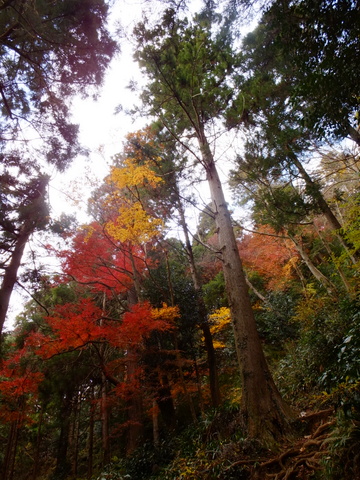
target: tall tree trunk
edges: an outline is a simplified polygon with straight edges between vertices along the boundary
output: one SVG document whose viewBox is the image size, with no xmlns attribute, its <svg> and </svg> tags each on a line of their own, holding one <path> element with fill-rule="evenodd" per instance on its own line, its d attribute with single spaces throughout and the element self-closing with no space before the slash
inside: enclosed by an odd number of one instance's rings
<svg viewBox="0 0 360 480">
<path fill-rule="evenodd" d="M 69 438 L 70 428 L 71 404 L 71 400 L 70 395 L 66 394 L 62 401 L 62 404 L 60 412 L 60 429 L 58 443 L 58 449 L 57 453 L 56 466 L 54 474 L 57 478 L 62 479 L 67 477 L 71 471 L 71 467 L 68 461 L 68 456 Z"/>
<path fill-rule="evenodd" d="M 198 392 L 199 404 L 200 411 L 202 416 L 203 416 L 205 412 L 203 394 L 202 395 L 201 379 L 199 370 L 195 353 L 194 354 L 194 359 L 193 357 L 194 366 L 196 377 L 197 388 Z"/>
<path fill-rule="evenodd" d="M 127 453 L 131 454 L 135 449 L 139 447 L 141 439 L 143 438 L 144 429 L 143 422 L 143 404 L 141 394 L 136 387 L 132 389 L 131 385 L 132 382 L 137 383 L 137 374 L 138 358 L 137 354 L 131 351 L 131 347 L 129 347 L 127 354 L 127 359 L 126 364 L 128 381 L 132 390 L 131 396 L 127 401 L 128 406 L 127 407 L 129 420 L 127 448 Z"/>
<path fill-rule="evenodd" d="M 212 336 L 208 322 L 208 316 L 202 293 L 202 287 L 195 261 L 192 246 L 190 241 L 188 229 L 185 217 L 183 206 L 179 197 L 178 198 L 178 209 L 180 216 L 180 222 L 185 238 L 185 245 L 193 283 L 197 296 L 197 301 L 200 320 L 199 324 L 204 336 L 205 347 L 207 354 L 207 360 L 209 372 L 209 380 L 212 404 L 213 408 L 219 406 L 221 402 L 221 398 L 218 377 L 216 355 L 213 343 Z"/>
<path fill-rule="evenodd" d="M 103 466 L 104 466 L 110 463 L 110 455 L 109 432 L 109 412 L 107 398 L 107 385 L 106 383 L 107 379 L 104 369 L 101 374 L 101 381 L 100 396 L 101 394 L 100 410 L 102 442 L 102 451 L 103 457 L 102 462 Z M 100 347 L 100 353 L 101 361 L 102 367 L 105 363 L 106 349 L 106 345 L 102 344 Z M 105 317 L 106 307 L 106 296 L 104 292 L 102 302 L 102 308 L 103 314 Z M 100 322 L 101 326 L 103 324 L 103 320 L 101 318 Z"/>
<path fill-rule="evenodd" d="M 195 425 L 197 422 L 197 417 L 195 408 L 192 397 L 189 392 L 186 383 L 182 366 L 182 361 L 178 344 L 176 333 L 174 333 L 173 338 L 174 338 L 175 350 L 176 362 L 179 374 L 181 387 L 182 387 L 183 393 L 190 410 L 191 416 Z"/>
<path fill-rule="evenodd" d="M 176 413 L 170 387 L 168 378 L 166 374 L 161 374 L 159 371 L 155 373 L 157 386 L 156 391 L 156 401 L 161 414 L 161 416 L 165 424 L 170 431 L 175 430 L 176 426 Z"/>
<path fill-rule="evenodd" d="M 11 256 L 11 260 L 9 264 L 5 269 L 3 280 L 0 290 L 0 336 L 3 329 L 7 314 L 12 293 L 17 280 L 17 275 L 21 262 L 25 247 L 33 231 L 29 226 L 28 222 L 25 222 L 19 233 Z M 1 342 L 1 335 L 0 340 Z"/>
<path fill-rule="evenodd" d="M 164 362 L 160 353 L 162 347 L 160 346 L 152 351 L 152 358 L 158 358 L 160 359 L 156 367 L 152 364 L 146 368 L 145 373 L 154 395 L 154 402 L 156 403 L 157 409 L 161 416 L 166 428 L 170 432 L 174 432 L 176 425 L 176 413 L 168 378 L 166 373 L 162 372 L 162 367 Z"/>
<path fill-rule="evenodd" d="M 79 445 L 80 422 L 81 408 L 81 392 L 79 392 L 77 397 L 76 402 L 74 409 L 74 415 L 72 435 L 72 447 L 73 451 L 72 470 L 73 475 L 76 476 L 78 472 L 78 467 Z"/>
<path fill-rule="evenodd" d="M 102 437 L 102 451 L 103 457 L 102 462 L 103 466 L 110 464 L 110 454 L 109 431 L 109 412 L 107 398 L 106 383 L 106 379 L 104 374 L 102 372 L 101 395 L 101 402 L 100 406 L 101 410 L 100 412 L 101 416 L 101 421 L 102 431 L 101 429 Z"/>
<path fill-rule="evenodd" d="M 324 198 L 317 183 L 313 181 L 295 154 L 291 153 L 291 160 L 294 164 L 298 170 L 308 189 L 313 198 L 316 202 L 319 208 L 326 218 L 330 225 L 333 230 L 339 231 L 342 227 L 342 226 L 330 208 L 328 204 Z"/>
<path fill-rule="evenodd" d="M 346 290 L 349 294 L 351 292 L 351 288 L 350 284 L 347 279 L 345 274 L 341 268 L 336 261 L 332 261 L 336 269 L 337 270 Z M 321 234 L 319 230 L 314 223 L 314 228 L 321 241 L 325 248 L 330 258 L 334 255 L 327 241 Z"/>
<path fill-rule="evenodd" d="M 153 433 L 153 439 L 154 445 L 155 447 L 159 447 L 160 443 L 160 439 L 159 420 L 159 410 L 155 399 L 153 400 L 152 413 Z"/>
<path fill-rule="evenodd" d="M 20 266 L 25 247 L 30 237 L 37 227 L 44 219 L 43 210 L 44 198 L 48 182 L 48 178 L 44 177 L 39 183 L 36 193 L 32 201 L 32 205 L 28 207 L 29 213 L 23 224 L 19 229 L 11 256 L 11 259 L 9 265 L 5 267 L 5 270 L 2 283 L 0 289 L 0 341 L 9 306 L 10 300 L 17 278 L 18 271 Z"/>
<path fill-rule="evenodd" d="M 143 436 L 144 431 L 143 420 L 143 403 L 140 391 L 133 389 L 131 396 L 127 401 L 127 407 L 129 420 L 127 449 L 127 453 L 130 454 L 138 447 Z M 130 385 L 137 382 L 137 377 L 138 355 L 130 344 L 128 347 L 126 358 L 127 378 Z M 138 273 L 135 267 L 135 263 L 133 258 L 131 255 L 134 279 L 138 279 L 134 283 L 133 287 L 127 292 L 129 306 L 134 305 L 138 302 L 141 295 L 140 281 L 137 277 Z"/>
<path fill-rule="evenodd" d="M 38 429 L 36 443 L 36 449 L 34 459 L 34 464 L 33 471 L 32 480 L 36 480 L 38 478 L 40 471 L 40 454 L 41 440 L 43 420 L 43 413 L 44 411 L 42 406 L 41 409 L 38 424 Z"/>
<path fill-rule="evenodd" d="M 190 412 L 194 423 L 197 423 L 197 418 L 195 408 L 193 403 L 192 398 L 188 391 L 184 377 L 181 358 L 176 332 L 175 331 L 173 335 L 174 341 L 176 361 L 180 378 L 180 383 L 182 387 L 183 393 L 184 391 L 184 396 L 189 406 Z M 175 302 L 174 291 L 173 286 L 171 278 L 171 273 L 167 253 L 166 255 L 167 279 L 170 293 L 171 301 L 171 306 L 175 306 Z"/>
<path fill-rule="evenodd" d="M 17 446 L 19 429 L 19 419 L 15 419 L 11 424 L 9 433 L 8 438 L 7 446 L 2 471 L 2 480 L 12 480 L 13 478 L 15 463 Z"/>
<path fill-rule="evenodd" d="M 241 403 L 250 436 L 257 438 L 270 445 L 290 430 L 290 421 L 293 416 L 290 408 L 283 400 L 274 382 L 264 355 L 257 329 L 245 278 L 229 211 L 224 196 L 223 190 L 210 148 L 204 134 L 199 140 L 203 163 L 206 170 L 207 178 L 210 189 L 219 239 L 226 289 L 229 301 L 236 348 L 240 369 L 242 385 L 242 394 Z"/>
<path fill-rule="evenodd" d="M 93 457 L 94 435 L 95 414 L 94 395 L 94 385 L 91 385 L 90 393 L 89 420 L 89 425 L 88 442 L 87 449 L 88 453 L 87 458 L 88 456 L 87 473 L 87 479 L 91 479 L 93 472 Z"/>
</svg>

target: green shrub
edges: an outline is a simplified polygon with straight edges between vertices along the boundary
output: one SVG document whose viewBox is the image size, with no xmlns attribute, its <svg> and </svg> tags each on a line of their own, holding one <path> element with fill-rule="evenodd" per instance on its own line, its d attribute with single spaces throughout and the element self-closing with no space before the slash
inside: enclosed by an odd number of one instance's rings
<svg viewBox="0 0 360 480">
<path fill-rule="evenodd" d="M 324 391 L 329 393 L 341 383 L 354 383 L 360 378 L 360 317 L 358 301 L 346 298 L 337 303 L 332 300 L 315 296 L 298 305 L 295 320 L 300 326 L 299 340 L 288 344 L 288 353 L 280 363 L 277 373 L 279 384 L 284 393 L 291 399 L 301 400 L 301 398 L 311 393 L 317 395 Z"/>
</svg>

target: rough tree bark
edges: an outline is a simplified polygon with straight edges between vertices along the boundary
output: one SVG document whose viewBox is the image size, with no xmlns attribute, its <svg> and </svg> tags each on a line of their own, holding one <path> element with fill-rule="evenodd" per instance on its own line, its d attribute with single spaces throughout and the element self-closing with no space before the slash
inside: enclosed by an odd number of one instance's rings
<svg viewBox="0 0 360 480">
<path fill-rule="evenodd" d="M 283 400 L 274 382 L 264 355 L 260 339 L 257 332 L 254 314 L 251 306 L 246 279 L 244 274 L 230 215 L 224 195 L 223 189 L 209 145 L 204 135 L 199 140 L 203 163 L 206 173 L 214 209 L 215 219 L 218 230 L 220 249 L 222 256 L 223 270 L 234 332 L 237 355 L 240 367 L 242 387 L 242 395 L 241 402 L 247 425 L 249 434 L 253 437 L 261 439 L 265 444 L 271 445 L 278 439 L 289 431 L 293 414 L 290 408 Z"/>
<path fill-rule="evenodd" d="M 29 224 L 29 222 L 25 222 L 19 233 L 11 256 L 11 260 L 9 264 L 5 269 L 3 280 L 0 290 L 0 332 L 2 332 L 9 307 L 10 299 L 16 283 L 18 271 L 20 267 L 24 251 L 30 237 L 33 232 L 33 228 Z"/>
</svg>

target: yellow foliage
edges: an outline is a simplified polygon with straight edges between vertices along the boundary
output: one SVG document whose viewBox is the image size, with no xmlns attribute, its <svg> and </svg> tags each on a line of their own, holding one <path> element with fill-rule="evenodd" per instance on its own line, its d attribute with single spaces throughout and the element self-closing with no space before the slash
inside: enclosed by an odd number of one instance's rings
<svg viewBox="0 0 360 480">
<path fill-rule="evenodd" d="M 229 388 L 227 398 L 228 396 L 228 399 L 232 405 L 238 405 L 242 395 L 242 391 L 240 387 L 231 387 L 233 388 Z"/>
<path fill-rule="evenodd" d="M 222 340 L 221 335 L 225 329 L 229 326 L 231 322 L 230 309 L 227 307 L 222 307 L 209 316 L 210 324 L 210 330 L 213 336 L 213 345 L 215 349 L 220 349 L 226 347 L 226 343 Z M 220 338 L 216 338 L 217 335 Z"/>
<path fill-rule="evenodd" d="M 106 227 L 107 233 L 120 242 L 130 242 L 135 244 L 139 244 L 150 241 L 154 237 L 160 233 L 163 227 L 163 221 L 147 214 L 140 202 L 136 202 L 133 204 L 124 204 L 119 208 L 116 220 L 107 222 Z"/>
<path fill-rule="evenodd" d="M 110 175 L 107 181 L 117 186 L 117 188 L 122 189 L 126 188 L 130 189 L 134 187 L 147 186 L 154 188 L 160 183 L 163 182 L 162 178 L 155 173 L 151 168 L 149 162 L 140 165 L 135 162 L 134 159 L 129 158 L 124 161 L 123 167 L 112 167 Z"/>
<path fill-rule="evenodd" d="M 179 307 L 177 306 L 171 307 L 173 306 L 168 306 L 165 302 L 161 308 L 152 308 L 151 311 L 151 315 L 154 321 L 155 320 L 159 320 L 166 321 L 171 323 L 175 321 L 175 319 L 180 317 Z"/>
<path fill-rule="evenodd" d="M 117 189 L 109 199 L 108 203 L 110 204 L 115 201 L 119 205 L 116 219 L 107 223 L 106 228 L 107 233 L 112 236 L 115 240 L 122 242 L 130 242 L 136 244 L 140 244 L 149 241 L 161 232 L 163 227 L 163 221 L 147 213 L 139 197 L 139 193 L 138 188 L 147 187 L 154 189 L 164 180 L 150 168 L 149 161 L 142 164 L 137 163 L 135 159 L 128 158 L 123 161 L 122 167 L 113 167 L 107 181 Z"/>
<path fill-rule="evenodd" d="M 87 243 L 88 241 L 92 236 L 95 230 L 93 226 L 89 225 L 83 225 L 81 228 L 82 230 L 86 232 L 86 234 L 84 238 L 84 242 Z"/>
<path fill-rule="evenodd" d="M 264 309 L 264 305 L 259 301 L 255 303 L 252 308 L 253 308 L 253 310 L 263 311 Z"/>
<path fill-rule="evenodd" d="M 300 303 L 296 306 L 295 310 L 295 314 L 292 319 L 294 322 L 298 322 L 302 324 L 303 328 L 313 328 L 313 322 L 316 317 L 318 313 L 322 311 L 324 307 L 326 302 L 326 298 L 322 298 L 318 296 L 313 284 L 308 284 L 305 289 L 305 296 Z"/>
<path fill-rule="evenodd" d="M 218 309 L 212 314 L 209 317 L 212 324 L 210 328 L 211 332 L 213 335 L 220 332 L 227 326 L 231 323 L 231 319 L 230 310 L 228 307 L 223 307 L 219 309 Z"/>
</svg>

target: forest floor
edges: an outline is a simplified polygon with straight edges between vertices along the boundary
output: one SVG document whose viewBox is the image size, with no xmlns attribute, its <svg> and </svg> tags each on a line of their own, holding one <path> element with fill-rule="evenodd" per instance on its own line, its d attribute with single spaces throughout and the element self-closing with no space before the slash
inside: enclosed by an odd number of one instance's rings
<svg viewBox="0 0 360 480">
<path fill-rule="evenodd" d="M 242 434 L 244 422 L 238 410 L 217 411 L 210 421 L 204 423 L 200 426 L 184 430 L 183 436 L 175 438 L 176 454 L 168 463 L 153 462 L 155 458 L 143 451 L 141 455 L 132 459 L 121 471 L 121 476 L 111 476 L 105 478 L 145 478 L 144 467 L 146 464 L 149 474 L 146 478 L 160 480 L 335 480 L 360 480 L 360 421 L 352 415 L 345 416 L 335 407 L 303 413 L 293 424 L 293 435 L 287 437 L 274 449 L 270 450 L 261 445 L 259 441 Z M 163 454 L 156 459 L 164 460 Z M 174 452 L 174 444 L 170 449 Z M 114 469 L 111 474 L 116 474 Z M 144 476 L 139 476 L 140 471 Z"/>
<path fill-rule="evenodd" d="M 293 442 L 288 441 L 282 445 L 279 452 L 275 455 L 267 455 L 262 458 L 245 458 L 231 464 L 222 474 L 222 478 L 226 479 L 226 471 L 229 473 L 237 467 L 247 470 L 248 476 L 251 480 L 295 480 L 307 480 L 314 477 L 314 473 L 324 469 L 322 462 L 329 454 L 329 446 L 331 443 L 332 428 L 335 423 L 333 408 L 317 412 L 304 415 L 299 421 L 303 434 Z M 323 475 L 316 478 L 325 478 Z"/>
</svg>

